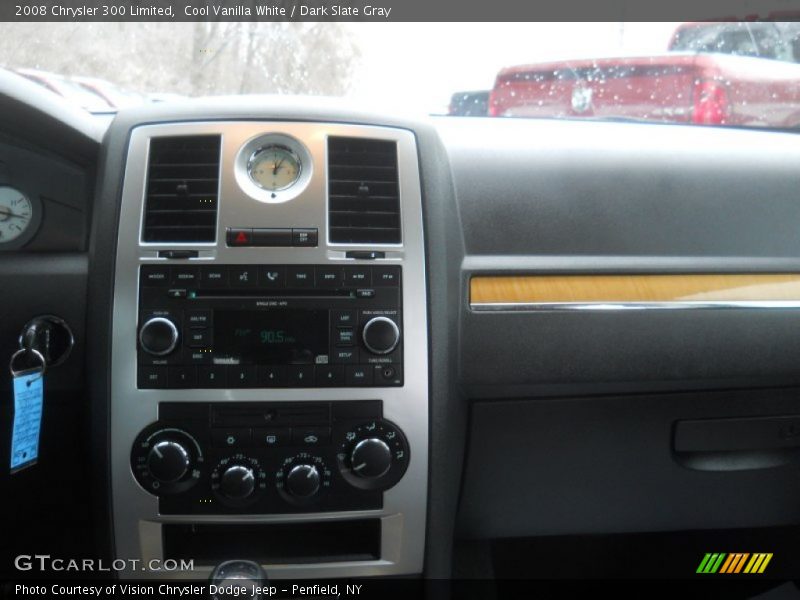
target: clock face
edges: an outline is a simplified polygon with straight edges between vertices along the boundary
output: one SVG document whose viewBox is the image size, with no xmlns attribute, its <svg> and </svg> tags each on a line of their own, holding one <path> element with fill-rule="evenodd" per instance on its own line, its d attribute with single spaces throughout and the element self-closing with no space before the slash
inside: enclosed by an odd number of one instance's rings
<svg viewBox="0 0 800 600">
<path fill-rule="evenodd" d="M 34 210 L 31 202 L 21 191 L 9 186 L 0 186 L 0 246 L 13 241 L 23 235 L 33 222 Z"/>
<path fill-rule="evenodd" d="M 279 145 L 270 145 L 259 149 L 251 157 L 248 166 L 248 170 L 250 177 L 257 185 L 266 190 L 271 191 L 285 190 L 293 185 L 300 178 L 301 166 L 299 158 L 289 149 Z"/>
</svg>

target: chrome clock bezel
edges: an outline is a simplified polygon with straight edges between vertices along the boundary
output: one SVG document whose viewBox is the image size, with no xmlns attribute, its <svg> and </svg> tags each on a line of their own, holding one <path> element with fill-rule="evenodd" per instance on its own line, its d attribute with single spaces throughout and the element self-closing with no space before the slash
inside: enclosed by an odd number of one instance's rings
<svg viewBox="0 0 800 600">
<path fill-rule="evenodd" d="M 234 165 L 234 176 L 239 187 L 249 196 L 255 200 L 268 204 L 278 204 L 287 202 L 299 196 L 308 186 L 311 180 L 314 167 L 310 153 L 306 146 L 297 139 L 282 133 L 261 133 L 244 143 L 237 153 Z M 256 182 L 251 174 L 253 159 L 260 153 L 274 146 L 290 153 L 298 164 L 298 175 L 292 183 L 280 189 L 269 189 Z"/>
</svg>

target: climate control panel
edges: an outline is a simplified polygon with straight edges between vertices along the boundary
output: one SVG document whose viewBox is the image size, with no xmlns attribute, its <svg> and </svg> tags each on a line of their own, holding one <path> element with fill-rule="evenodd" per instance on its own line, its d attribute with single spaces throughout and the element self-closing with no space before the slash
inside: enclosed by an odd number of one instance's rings
<svg viewBox="0 0 800 600">
<path fill-rule="evenodd" d="M 158 497 L 160 514 L 259 514 L 378 509 L 382 507 L 382 492 L 397 484 L 405 472 L 410 459 L 410 450 L 404 434 L 397 426 L 382 418 L 382 403 L 378 401 L 338 401 L 314 403 L 161 403 L 158 421 L 139 432 L 131 452 L 131 465 L 134 476 L 143 489 Z"/>
</svg>

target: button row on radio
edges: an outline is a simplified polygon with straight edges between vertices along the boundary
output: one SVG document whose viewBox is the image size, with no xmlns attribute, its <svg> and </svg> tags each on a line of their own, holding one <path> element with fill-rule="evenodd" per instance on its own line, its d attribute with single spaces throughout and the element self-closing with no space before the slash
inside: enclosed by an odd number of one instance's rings
<svg viewBox="0 0 800 600">
<path fill-rule="evenodd" d="M 228 388 L 334 387 L 389 386 L 402 385 L 402 367 L 393 363 L 380 365 L 323 365 L 255 366 L 225 365 L 189 366 L 139 366 L 137 380 L 139 389 L 196 388 L 201 389 Z"/>
</svg>

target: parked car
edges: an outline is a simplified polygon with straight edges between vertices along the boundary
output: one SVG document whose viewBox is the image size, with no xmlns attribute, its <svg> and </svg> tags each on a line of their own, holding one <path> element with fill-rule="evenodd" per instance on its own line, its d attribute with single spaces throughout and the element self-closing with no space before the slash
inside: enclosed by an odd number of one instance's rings
<svg viewBox="0 0 800 600">
<path fill-rule="evenodd" d="M 600 58 L 541 63 L 504 68 L 498 75 L 489 101 L 489 116 L 616 118 L 628 118 L 637 120 L 794 128 L 800 126 L 800 111 L 796 102 L 800 94 L 800 68 L 798 50 L 800 24 L 750 23 L 694 23 L 681 25 L 672 37 L 666 53 L 652 56 Z"/>
<path fill-rule="evenodd" d="M 489 90 L 482 90 L 480 91 L 471 91 L 457 92 L 452 95 L 448 110 L 448 114 L 452 116 L 487 116 L 488 112 Z"/>
</svg>

